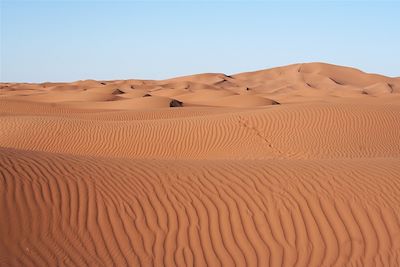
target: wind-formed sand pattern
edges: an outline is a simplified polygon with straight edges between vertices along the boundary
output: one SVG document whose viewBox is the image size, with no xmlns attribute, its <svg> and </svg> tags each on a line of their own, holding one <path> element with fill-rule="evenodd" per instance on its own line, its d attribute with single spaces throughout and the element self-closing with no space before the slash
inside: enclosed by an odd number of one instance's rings
<svg viewBox="0 0 400 267">
<path fill-rule="evenodd" d="M 87 81 L 34 84 L 1 83 L 0 91 L 0 266 L 400 266 L 400 79 L 365 73 L 351 68 L 319 63 L 309 63 L 233 75 L 217 74 L 202 74 L 165 80 Z"/>
</svg>

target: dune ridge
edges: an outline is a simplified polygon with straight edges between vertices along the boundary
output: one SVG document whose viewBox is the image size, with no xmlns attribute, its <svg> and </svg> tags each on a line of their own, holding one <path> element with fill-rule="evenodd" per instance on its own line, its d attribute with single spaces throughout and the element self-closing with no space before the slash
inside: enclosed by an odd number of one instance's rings
<svg viewBox="0 0 400 267">
<path fill-rule="evenodd" d="M 400 90 L 400 79 L 374 74 L 368 74 L 356 69 L 324 63 L 304 63 L 251 72 L 229 75 L 218 73 L 210 73 L 187 76 L 163 80 L 132 80 L 100 81 L 88 80 L 69 83 L 47 83 L 36 84 L 0 83 L 1 97 L 17 100 L 46 103 L 56 103 L 75 108 L 115 110 L 131 110 L 168 107 L 171 100 L 175 99 L 183 102 L 185 106 L 242 107 L 266 106 L 278 103 L 292 103 L 316 101 L 335 102 L 350 98 L 359 97 L 367 102 L 376 97 L 389 98 L 398 101 Z M 115 95 L 116 89 L 121 93 Z"/>
<path fill-rule="evenodd" d="M 365 73 L 356 69 L 320 63 L 307 63 L 232 75 L 208 73 L 164 80 L 86 81 L 32 84 L 2 83 L 0 88 L 0 266 L 400 266 L 400 79 Z M 183 107 L 169 107 L 172 100 L 182 101 Z"/>
</svg>

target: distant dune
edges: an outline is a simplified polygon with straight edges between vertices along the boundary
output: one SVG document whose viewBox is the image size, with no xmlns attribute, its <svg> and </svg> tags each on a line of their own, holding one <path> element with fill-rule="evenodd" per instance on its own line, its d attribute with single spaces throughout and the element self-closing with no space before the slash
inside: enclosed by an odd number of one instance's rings
<svg viewBox="0 0 400 267">
<path fill-rule="evenodd" d="M 0 266 L 400 266 L 400 79 L 365 73 L 357 69 L 321 63 L 306 63 L 232 75 L 213 73 L 158 80 L 79 81 L 70 83 L 0 83 Z"/>
</svg>

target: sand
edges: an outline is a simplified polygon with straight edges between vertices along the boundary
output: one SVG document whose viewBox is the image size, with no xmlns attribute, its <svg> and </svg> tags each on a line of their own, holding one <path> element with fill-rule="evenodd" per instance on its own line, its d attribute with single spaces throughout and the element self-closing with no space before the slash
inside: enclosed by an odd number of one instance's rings
<svg viewBox="0 0 400 267">
<path fill-rule="evenodd" d="M 0 83 L 0 266 L 400 266 L 400 79 L 365 73 L 356 69 L 320 63 L 307 63 L 233 75 L 209 73 L 162 80 L 79 81 L 70 83 L 46 83 L 38 84 Z"/>
</svg>

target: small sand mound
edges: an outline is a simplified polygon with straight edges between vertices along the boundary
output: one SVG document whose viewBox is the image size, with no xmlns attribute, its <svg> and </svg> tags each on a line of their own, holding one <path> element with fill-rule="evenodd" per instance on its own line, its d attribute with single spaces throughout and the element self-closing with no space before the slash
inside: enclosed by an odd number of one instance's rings
<svg viewBox="0 0 400 267">
<path fill-rule="evenodd" d="M 212 100 L 210 100 L 209 105 L 228 107 L 247 107 L 266 106 L 279 104 L 277 101 L 266 98 L 260 96 L 252 95 L 233 95 L 231 96 L 227 96 Z"/>
<path fill-rule="evenodd" d="M 382 95 L 389 94 L 393 93 L 393 89 L 391 85 L 387 83 L 378 83 L 371 85 L 363 89 L 363 92 L 369 95 L 376 96 Z"/>
</svg>

